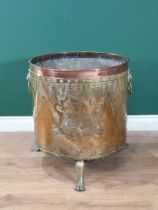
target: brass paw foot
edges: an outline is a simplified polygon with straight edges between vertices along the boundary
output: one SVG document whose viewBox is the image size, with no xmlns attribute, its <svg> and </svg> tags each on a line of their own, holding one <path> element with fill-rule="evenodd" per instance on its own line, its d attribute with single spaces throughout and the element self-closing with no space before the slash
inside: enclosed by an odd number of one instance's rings
<svg viewBox="0 0 158 210">
<path fill-rule="evenodd" d="M 84 191 L 86 190 L 85 186 L 83 182 L 78 181 L 77 183 L 76 181 L 75 187 L 75 191 L 81 191 L 79 192 Z"/>
<path fill-rule="evenodd" d="M 125 149 L 128 149 L 129 145 L 128 143 L 125 143 L 124 146 Z"/>
<path fill-rule="evenodd" d="M 76 161 L 76 175 L 77 179 L 75 185 L 75 190 L 77 191 L 81 191 L 79 192 L 84 191 L 86 190 L 84 182 L 84 176 L 85 162 L 83 161 Z"/>
<path fill-rule="evenodd" d="M 34 144 L 31 149 L 31 152 L 37 152 L 41 151 L 40 147 L 36 144 Z"/>
</svg>

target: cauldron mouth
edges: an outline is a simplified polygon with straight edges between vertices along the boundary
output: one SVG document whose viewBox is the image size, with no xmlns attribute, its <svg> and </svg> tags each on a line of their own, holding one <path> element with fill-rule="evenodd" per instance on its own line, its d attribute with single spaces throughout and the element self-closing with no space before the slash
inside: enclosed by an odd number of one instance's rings
<svg viewBox="0 0 158 210">
<path fill-rule="evenodd" d="M 32 71 L 40 76 L 54 77 L 65 78 L 91 78 L 119 73 L 123 72 L 123 71 L 127 70 L 128 60 L 126 57 L 116 54 L 109 53 L 105 52 L 95 52 L 81 51 L 79 52 L 66 52 L 47 54 L 32 58 L 30 62 L 30 67 Z"/>
</svg>

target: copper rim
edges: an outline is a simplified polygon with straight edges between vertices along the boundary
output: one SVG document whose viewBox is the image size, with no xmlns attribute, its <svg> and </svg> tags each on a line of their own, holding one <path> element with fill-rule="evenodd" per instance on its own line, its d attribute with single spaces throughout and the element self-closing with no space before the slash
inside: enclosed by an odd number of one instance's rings
<svg viewBox="0 0 158 210">
<path fill-rule="evenodd" d="M 44 55 L 32 58 L 29 62 L 31 71 L 39 76 L 53 77 L 60 78 L 92 78 L 109 75 L 116 74 L 126 71 L 128 68 L 128 60 L 126 57 L 116 54 L 109 53 L 103 52 L 92 52 L 82 51 L 80 52 L 67 52 L 55 53 Z M 44 61 L 51 59 L 60 59 L 62 58 L 103 58 L 116 60 L 121 62 L 121 64 L 120 64 L 99 69 L 83 69 L 79 70 L 65 69 L 64 70 L 58 69 L 46 68 L 35 65 L 39 62 Z"/>
</svg>

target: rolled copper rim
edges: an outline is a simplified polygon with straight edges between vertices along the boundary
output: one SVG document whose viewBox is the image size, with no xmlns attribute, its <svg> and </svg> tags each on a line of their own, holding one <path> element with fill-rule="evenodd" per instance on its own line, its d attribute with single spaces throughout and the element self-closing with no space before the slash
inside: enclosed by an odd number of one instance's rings
<svg viewBox="0 0 158 210">
<path fill-rule="evenodd" d="M 31 72 L 39 76 L 51 77 L 60 78 L 72 78 L 76 79 L 85 78 L 94 78 L 109 75 L 121 73 L 127 70 L 128 68 L 128 58 L 125 57 L 121 55 L 111 53 L 103 52 L 94 52 L 83 51 L 79 52 L 67 52 L 55 53 L 43 55 L 36 57 L 33 58 L 29 61 L 30 67 Z M 47 68 L 38 66 L 37 63 L 40 62 L 48 60 L 58 59 L 62 59 L 64 58 L 104 58 L 106 59 L 119 61 L 120 63 L 113 66 L 106 66 L 102 68 L 92 69 L 79 69 L 75 70 L 71 69 L 65 69 L 63 70 L 59 69 Z"/>
</svg>

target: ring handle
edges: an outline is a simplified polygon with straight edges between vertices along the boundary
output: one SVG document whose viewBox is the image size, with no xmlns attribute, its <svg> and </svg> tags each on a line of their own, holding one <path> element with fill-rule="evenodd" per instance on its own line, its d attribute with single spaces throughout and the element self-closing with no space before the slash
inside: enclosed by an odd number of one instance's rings
<svg viewBox="0 0 158 210">
<path fill-rule="evenodd" d="M 29 94 L 31 92 L 31 88 L 30 75 L 30 68 L 29 71 L 26 77 L 26 79 L 28 82 L 28 86 Z"/>
<path fill-rule="evenodd" d="M 132 76 L 129 69 L 128 72 L 128 80 L 127 91 L 130 96 L 132 93 L 132 81 L 131 83 L 132 79 Z"/>
</svg>

